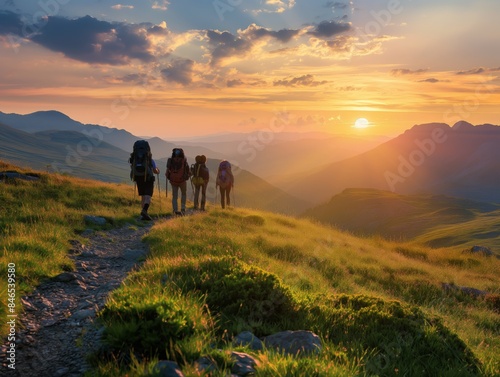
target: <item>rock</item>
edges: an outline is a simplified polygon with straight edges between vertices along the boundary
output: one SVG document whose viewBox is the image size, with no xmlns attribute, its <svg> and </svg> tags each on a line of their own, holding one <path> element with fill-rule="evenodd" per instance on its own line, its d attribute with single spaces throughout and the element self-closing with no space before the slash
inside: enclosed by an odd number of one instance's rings
<svg viewBox="0 0 500 377">
<path fill-rule="evenodd" d="M 232 373 L 241 376 L 246 376 L 250 374 L 255 374 L 255 369 L 253 368 L 257 365 L 257 361 L 251 356 L 245 353 L 236 352 L 232 352 L 231 357 L 235 362 L 231 370 Z"/>
<path fill-rule="evenodd" d="M 234 346 L 247 346 L 252 350 L 261 350 L 263 349 L 263 345 L 262 341 L 249 331 L 244 331 L 236 336 L 233 341 Z"/>
<path fill-rule="evenodd" d="M 38 175 L 32 174 L 23 174 L 16 172 L 8 171 L 6 172 L 0 172 L 0 181 L 2 181 L 10 179 L 20 179 L 30 181 L 36 181 L 40 179 Z"/>
<path fill-rule="evenodd" d="M 93 235 L 94 234 L 94 230 L 88 228 L 83 231 L 82 230 L 81 236 L 84 237 L 89 237 Z"/>
<path fill-rule="evenodd" d="M 480 290 L 475 288 L 462 286 L 458 286 L 452 283 L 442 283 L 442 287 L 445 291 L 460 292 L 464 294 L 472 296 L 476 298 L 479 297 L 484 296 L 488 294 L 488 292 Z"/>
<path fill-rule="evenodd" d="M 131 261 L 135 261 L 142 257 L 144 257 L 145 253 L 144 250 L 138 250 L 128 249 L 123 252 L 122 257 L 127 260 Z"/>
<path fill-rule="evenodd" d="M 74 273 L 68 272 L 64 272 L 58 275 L 53 278 L 53 281 L 59 282 L 66 283 L 76 280 L 76 276 Z"/>
<path fill-rule="evenodd" d="M 96 216 L 88 215 L 87 214 L 84 218 L 85 222 L 91 224 L 102 226 L 106 224 L 107 222 L 107 220 L 105 218 Z"/>
<path fill-rule="evenodd" d="M 159 377 L 184 377 L 184 375 L 180 369 L 177 363 L 170 361 L 166 361 L 162 360 L 164 361 L 159 361 L 155 366 L 155 371 Z"/>
<path fill-rule="evenodd" d="M 288 355 L 292 355 L 318 353 L 322 348 L 321 341 L 318 336 L 310 331 L 298 330 L 300 331 L 286 331 L 277 333 L 264 338 L 264 343 L 267 348 L 273 348 Z"/>
<path fill-rule="evenodd" d="M 201 372 L 209 373 L 214 371 L 217 370 L 217 366 L 212 359 L 211 359 L 207 357 L 201 357 L 196 361 L 198 371 Z"/>
<path fill-rule="evenodd" d="M 73 319 L 77 321 L 79 321 L 89 318 L 95 317 L 95 311 L 91 309 L 83 309 L 85 310 L 80 310 L 74 313 L 71 317 Z"/>
<path fill-rule="evenodd" d="M 492 256 L 493 254 L 492 250 L 487 247 L 475 245 L 470 250 L 470 252 L 474 254 L 479 253 L 481 253 L 486 256 Z"/>
</svg>

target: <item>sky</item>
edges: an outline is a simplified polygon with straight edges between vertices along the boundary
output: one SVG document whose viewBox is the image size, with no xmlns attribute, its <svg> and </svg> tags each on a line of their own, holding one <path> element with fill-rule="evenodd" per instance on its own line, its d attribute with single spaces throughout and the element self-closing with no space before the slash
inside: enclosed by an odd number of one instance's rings
<svg viewBox="0 0 500 377">
<path fill-rule="evenodd" d="M 417 123 L 442 122 L 452 125 L 461 119 L 474 124 L 500 124 L 500 31 L 498 26 L 499 0 L 111 0 L 0 0 L 0 112 L 25 114 L 41 110 L 58 110 L 81 122 L 128 130 L 136 135 L 175 138 L 226 132 L 274 131 L 309 132 L 321 131 L 339 134 L 396 136 Z"/>
</svg>

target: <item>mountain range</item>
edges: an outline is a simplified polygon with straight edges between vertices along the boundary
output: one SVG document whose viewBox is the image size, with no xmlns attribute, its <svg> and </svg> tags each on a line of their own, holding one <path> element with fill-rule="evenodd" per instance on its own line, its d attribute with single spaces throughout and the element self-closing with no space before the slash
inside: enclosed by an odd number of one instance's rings
<svg viewBox="0 0 500 377">
<path fill-rule="evenodd" d="M 45 170 L 108 182 L 130 182 L 130 170 L 128 162 L 131 147 L 138 138 L 127 131 L 80 125 L 58 112 L 42 112 L 35 116 L 31 113 L 27 120 L 22 116 L 9 114 L 0 118 L 13 122 L 20 128 L 26 128 L 28 132 L 0 123 L 0 160 L 5 160 L 15 164 L 41 170 Z M 309 207 L 310 203 L 292 196 L 270 184 L 254 174 L 235 166 L 236 185 L 232 196 L 234 204 L 251 208 L 263 209 L 290 214 L 297 214 Z M 216 200 L 215 183 L 215 175 L 220 159 L 209 158 L 207 162 L 212 178 L 208 188 L 208 200 Z M 148 139 L 153 150 L 170 150 L 176 145 L 157 138 Z M 164 192 L 166 158 L 154 158 L 161 171 L 160 177 L 161 189 Z M 216 154 L 202 147 L 185 147 L 186 154 L 206 152 L 210 157 Z M 61 120 L 62 130 L 58 130 L 58 120 Z M 40 131 L 34 124 L 40 120 Z M 126 144 L 126 150 L 116 146 Z M 188 157 L 188 161 L 194 162 L 194 157 Z M 108 143 L 107 140 L 114 140 L 114 144 Z M 46 119 L 52 119 L 51 123 Z"/>
<path fill-rule="evenodd" d="M 361 236 L 378 236 L 397 241 L 414 241 L 432 247 L 443 247 L 460 245 L 466 248 L 479 244 L 500 251 L 500 204 L 480 202 L 466 199 L 441 195 L 404 195 L 376 189 L 347 189 L 333 197 L 329 202 L 313 207 L 302 214 L 303 217 L 314 219 Z"/>
<path fill-rule="evenodd" d="M 263 203 L 274 208 L 287 208 L 286 213 L 297 213 L 311 206 L 325 203 L 348 188 L 372 188 L 402 194 L 443 195 L 485 202 L 500 202 L 500 139 L 500 127 L 490 124 L 476 125 L 461 121 L 452 126 L 442 123 L 417 124 L 393 139 L 378 137 L 372 139 L 355 136 L 334 135 L 323 133 L 261 132 L 214 135 L 170 142 L 157 137 L 148 139 L 159 166 L 165 166 L 165 161 L 174 147 L 182 146 L 192 163 L 196 154 L 205 154 L 209 159 L 208 165 L 214 175 L 219 159 L 229 159 L 238 169 L 238 185 L 241 205 L 248 204 L 255 208 L 262 208 Z M 0 143 L 0 158 L 10 158 L 16 164 L 20 163 L 40 169 L 50 168 L 63 172 L 113 182 L 129 181 L 128 157 L 134 141 L 140 138 L 127 131 L 98 125 L 82 124 L 57 111 L 40 111 L 25 115 L 0 113 L 0 132 L 2 136 Z"/>
<path fill-rule="evenodd" d="M 461 121 L 452 126 L 441 123 L 435 123 L 416 125 L 402 134 L 362 154 L 329 165 L 304 177 L 287 191 L 293 195 L 309 200 L 317 204 L 324 203 L 347 188 L 374 188 L 404 194 L 438 194 L 488 202 L 500 202 L 500 137 L 500 127 L 489 124 L 474 126 L 466 122 Z"/>
</svg>

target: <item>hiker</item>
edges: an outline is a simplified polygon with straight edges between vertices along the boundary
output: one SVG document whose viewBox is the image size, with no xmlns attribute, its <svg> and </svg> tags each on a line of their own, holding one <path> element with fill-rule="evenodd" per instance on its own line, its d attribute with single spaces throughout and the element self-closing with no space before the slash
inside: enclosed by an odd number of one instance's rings
<svg viewBox="0 0 500 377">
<path fill-rule="evenodd" d="M 217 175 L 216 184 L 216 190 L 218 185 L 219 186 L 221 198 L 221 206 L 224 210 L 226 203 L 228 207 L 230 204 L 230 194 L 231 190 L 234 186 L 234 177 L 231 171 L 231 165 L 226 159 L 220 162 Z"/>
<path fill-rule="evenodd" d="M 195 159 L 196 163 L 191 166 L 191 175 L 192 173 L 191 182 L 194 187 L 194 210 L 198 210 L 198 208 L 202 211 L 205 211 L 206 195 L 206 190 L 208 185 L 209 179 L 209 171 L 205 164 L 207 159 L 205 155 L 198 155 Z M 200 191 L 201 191 L 201 198 L 200 207 L 198 207 Z"/>
<path fill-rule="evenodd" d="M 129 161 L 131 168 L 130 178 L 136 183 L 139 197 L 141 195 L 141 220 L 151 221 L 152 219 L 147 212 L 149 208 L 153 194 L 154 189 L 155 175 L 160 173 L 160 171 L 157 167 L 155 162 L 152 157 L 151 149 L 148 142 L 145 140 L 137 140 L 133 146 L 133 151 L 130 156 Z"/>
<path fill-rule="evenodd" d="M 183 149 L 179 148 L 174 148 L 172 151 L 172 155 L 167 162 L 167 170 L 165 174 L 172 187 L 172 206 L 174 214 L 179 215 L 184 215 L 186 210 L 187 188 L 187 181 L 191 174 Z M 181 211 L 178 210 L 178 192 L 180 188 L 181 194 Z"/>
</svg>

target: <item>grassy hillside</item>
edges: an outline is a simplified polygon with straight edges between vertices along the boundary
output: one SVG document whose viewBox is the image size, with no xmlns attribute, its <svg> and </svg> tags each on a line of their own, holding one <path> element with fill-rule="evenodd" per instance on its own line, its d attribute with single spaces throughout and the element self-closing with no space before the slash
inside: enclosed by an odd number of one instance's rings
<svg viewBox="0 0 500 377">
<path fill-rule="evenodd" d="M 0 124 L 0 159 L 19 165 L 36 169 L 62 173 L 89 179 L 95 179 L 108 182 L 126 182 L 129 178 L 128 153 L 118 148 L 94 138 L 89 137 L 75 131 L 47 131 L 34 134 L 16 130 L 10 127 Z"/>
<path fill-rule="evenodd" d="M 130 153 L 100 140 L 91 138 L 75 131 L 44 131 L 33 134 L 17 130 L 7 126 L 0 124 L 0 158 L 16 164 L 35 169 L 62 173 L 73 176 L 107 182 L 127 183 L 132 186 L 128 161 Z M 270 184 L 261 178 L 243 169 L 235 169 L 236 178 L 235 189 L 232 195 L 232 199 L 237 205 L 289 214 L 297 214 L 309 207 L 309 203 L 294 197 L 282 190 Z M 220 160 L 210 158 L 207 164 L 211 172 L 212 179 L 209 185 L 208 195 L 211 202 L 215 201 L 215 177 Z M 156 149 L 152 146 L 155 160 L 161 171 L 160 179 L 162 192 L 165 188 L 165 174 L 166 159 L 157 159 L 160 149 Z M 194 157 L 188 157 L 188 163 L 194 163 Z M 188 191 L 192 200 L 192 191 L 190 186 Z"/>
<path fill-rule="evenodd" d="M 386 191 L 371 189 L 347 189 L 335 196 L 327 203 L 308 210 L 301 216 L 318 220 L 324 223 L 335 226 L 361 236 L 380 235 L 388 239 L 407 241 L 411 240 L 434 247 L 458 246 L 465 249 L 477 245 L 489 247 L 500 255 L 500 206 L 496 204 L 477 202 L 465 199 L 448 197 L 441 195 L 402 195 Z"/>
<path fill-rule="evenodd" d="M 376 239 L 366 240 L 305 220 L 246 209 L 221 210 L 210 208 L 207 213 L 171 220 L 159 220 L 145 240 L 151 247 L 151 253 L 142 268 L 130 275 L 123 286 L 115 291 L 100 315 L 105 331 L 106 348 L 94 358 L 97 376 L 149 376 L 154 360 L 167 357 L 179 361 L 186 376 L 197 376 L 193 362 L 201 355 L 210 355 L 222 369 L 213 376 L 224 376 L 230 363 L 225 352 L 232 347 L 230 340 L 238 331 L 249 330 L 260 336 L 282 330 L 304 329 L 315 331 L 322 339 L 325 349 L 317 356 L 294 358 L 267 351 L 256 355 L 259 361 L 258 376 L 320 376 L 387 375 L 496 376 L 500 371 L 500 358 L 496 351 L 500 346 L 499 298 L 500 293 L 499 260 L 464 254 L 455 249 L 431 249 Z M 71 241 L 84 229 L 83 214 L 104 215 L 117 225 L 136 222 L 137 205 L 128 186 L 93 182 L 43 173 L 38 182 L 16 181 L 0 184 L 2 218 L 0 226 L 1 273 L 5 276 L 8 263 L 16 262 L 19 285 L 18 298 L 43 279 L 72 268 L 68 253 Z M 475 298 L 459 292 L 442 290 L 442 284 L 471 287 L 489 292 L 485 298 Z M 4 278 L 0 282 L 1 312 L 5 319 L 6 287 Z M 133 348 L 132 364 L 126 363 Z M 5 171 L 13 166 L 1 166 Z"/>
</svg>

